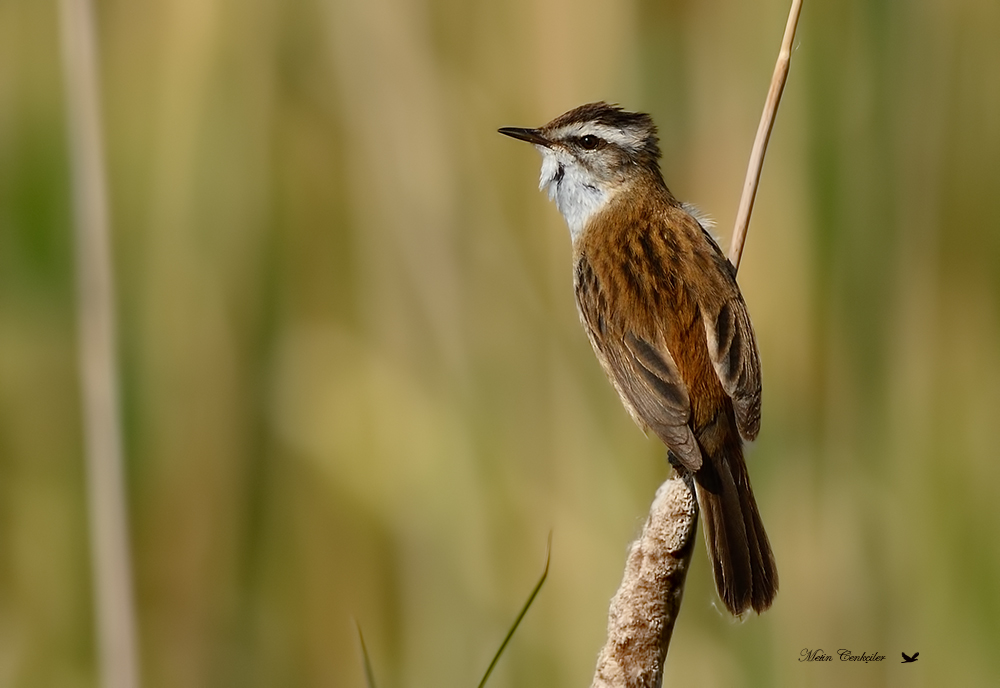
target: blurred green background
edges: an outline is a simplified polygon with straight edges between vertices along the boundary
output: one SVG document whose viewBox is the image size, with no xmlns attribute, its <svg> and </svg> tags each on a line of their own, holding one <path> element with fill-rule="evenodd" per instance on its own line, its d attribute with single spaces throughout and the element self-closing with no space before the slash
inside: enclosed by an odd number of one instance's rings
<svg viewBox="0 0 1000 688">
<path fill-rule="evenodd" d="M 495 134 L 497 126 L 536 126 L 583 102 L 604 99 L 653 114 L 661 129 L 665 177 L 675 194 L 715 216 L 727 243 L 751 143 L 789 6 L 784 1 L 484 2 L 461 0 L 100 0 L 97 11 L 120 332 L 123 409 L 143 678 L 146 686 L 363 686 L 355 619 L 363 628 L 380 688 L 474 686 L 543 566 L 546 537 L 553 532 L 551 577 L 491 680 L 491 686 L 586 686 L 604 637 L 607 606 L 656 487 L 668 472 L 661 446 L 634 428 L 593 357 L 572 305 L 569 234 L 555 208 L 535 190 L 539 160 L 533 149 Z M 758 334 L 765 386 L 763 431 L 749 455 L 754 485 L 780 568 L 782 590 L 772 611 L 739 624 L 720 612 L 700 538 L 666 670 L 667 686 L 987 686 L 1000 679 L 1000 466 L 995 445 L 1000 403 L 1000 8 L 996 0 L 806 0 L 788 86 L 772 140 L 740 277 Z M 50 0 L 0 0 L 0 686 L 96 686 L 96 672 L 76 353 L 70 185 L 57 4 Z M 880 665 L 799 663 L 802 648 L 883 653 Z M 901 651 L 921 653 L 917 665 L 899 665 Z"/>
</svg>

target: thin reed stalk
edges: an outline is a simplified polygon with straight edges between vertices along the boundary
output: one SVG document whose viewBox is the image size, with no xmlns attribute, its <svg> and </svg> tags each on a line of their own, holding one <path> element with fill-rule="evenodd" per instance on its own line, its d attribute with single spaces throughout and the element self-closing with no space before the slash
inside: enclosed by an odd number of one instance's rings
<svg viewBox="0 0 1000 688">
<path fill-rule="evenodd" d="M 77 293 L 78 349 L 89 511 L 90 543 L 101 684 L 107 688 L 135 688 L 138 684 L 138 662 L 123 468 L 116 354 L 116 330 L 106 182 L 102 139 L 93 8 L 88 0 L 62 0 L 59 4 L 72 178 Z"/>
</svg>

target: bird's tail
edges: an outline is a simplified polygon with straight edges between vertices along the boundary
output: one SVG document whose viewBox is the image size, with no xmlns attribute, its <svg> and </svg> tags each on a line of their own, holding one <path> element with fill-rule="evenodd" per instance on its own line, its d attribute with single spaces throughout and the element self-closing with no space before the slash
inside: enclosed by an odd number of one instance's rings
<svg viewBox="0 0 1000 688">
<path fill-rule="evenodd" d="M 713 567 L 718 593 L 729 611 L 739 617 L 750 607 L 758 614 L 770 607 L 778 589 L 778 577 L 774 558 L 758 510 L 743 457 L 742 444 L 734 426 L 714 452 L 702 444 L 703 464 L 695 474 L 696 491 L 702 515 L 708 552 Z"/>
</svg>

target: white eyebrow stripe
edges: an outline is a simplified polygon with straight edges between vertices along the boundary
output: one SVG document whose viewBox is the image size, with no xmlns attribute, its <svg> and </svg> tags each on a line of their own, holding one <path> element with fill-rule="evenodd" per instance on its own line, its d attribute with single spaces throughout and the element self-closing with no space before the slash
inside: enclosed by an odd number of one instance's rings
<svg viewBox="0 0 1000 688">
<path fill-rule="evenodd" d="M 641 145 L 643 139 L 639 133 L 594 122 L 580 122 L 565 125 L 552 132 L 551 137 L 556 140 L 572 136 L 594 135 L 611 143 L 627 148 L 638 149 Z"/>
</svg>

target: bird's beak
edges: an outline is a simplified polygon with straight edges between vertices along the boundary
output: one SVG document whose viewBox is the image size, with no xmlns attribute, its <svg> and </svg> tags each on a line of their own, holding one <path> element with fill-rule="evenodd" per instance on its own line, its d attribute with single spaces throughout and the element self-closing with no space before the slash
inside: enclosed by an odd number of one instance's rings
<svg viewBox="0 0 1000 688">
<path fill-rule="evenodd" d="M 540 146 L 543 146 L 548 148 L 552 145 L 550 141 L 544 137 L 538 129 L 534 129 L 510 127 L 505 127 L 498 130 L 499 133 Z"/>
</svg>

